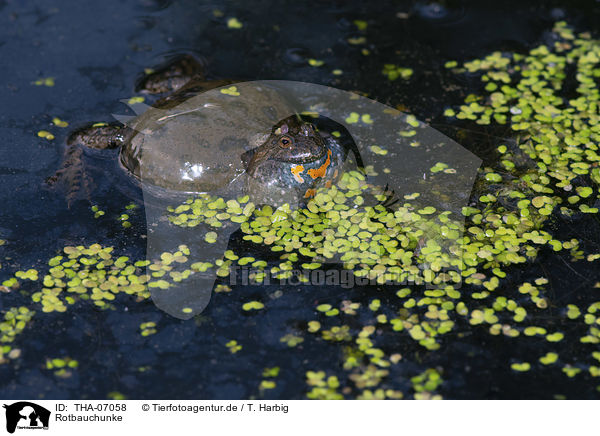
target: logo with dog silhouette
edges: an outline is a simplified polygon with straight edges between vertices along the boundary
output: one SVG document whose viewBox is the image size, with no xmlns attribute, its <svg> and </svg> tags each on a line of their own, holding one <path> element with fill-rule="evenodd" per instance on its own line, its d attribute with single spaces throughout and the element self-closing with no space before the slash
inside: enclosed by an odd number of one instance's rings
<svg viewBox="0 0 600 436">
<path fill-rule="evenodd" d="M 9 433 L 14 433 L 16 429 L 48 429 L 51 412 L 43 407 L 31 402 L 21 401 L 23 402 L 17 402 L 10 405 L 4 405 L 6 416 L 6 428 Z"/>
</svg>

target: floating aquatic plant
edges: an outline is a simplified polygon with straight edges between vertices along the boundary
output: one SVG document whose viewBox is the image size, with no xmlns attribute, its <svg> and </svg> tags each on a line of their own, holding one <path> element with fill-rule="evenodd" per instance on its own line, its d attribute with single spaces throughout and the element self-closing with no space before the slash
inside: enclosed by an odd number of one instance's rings
<svg viewBox="0 0 600 436">
<path fill-rule="evenodd" d="M 177 227 L 207 229 L 203 238 L 208 244 L 217 240 L 219 228 L 230 222 L 240 224 L 244 242 L 269 249 L 279 264 L 229 250 L 213 262 L 194 262 L 194 255 L 186 245 L 161 255 L 159 259 L 134 261 L 100 245 L 65 247 L 61 254 L 49 260 L 46 274 L 24 269 L 2 283 L 5 287 L 40 286 L 30 297 L 45 312 L 64 312 L 79 302 L 91 302 L 100 309 L 110 309 L 120 295 L 147 300 L 150 288 L 166 289 L 209 269 L 217 269 L 219 277 L 227 277 L 232 266 L 253 266 L 258 283 L 270 273 L 277 278 L 291 278 L 296 268 L 312 271 L 333 263 L 352 273 L 355 278 L 373 279 L 381 286 L 391 277 L 416 284 L 390 287 L 380 286 L 358 302 L 346 295 L 339 299 L 316 295 L 312 311 L 291 330 L 282 333 L 280 343 L 291 348 L 316 342 L 340 352 L 341 359 L 330 367 L 305 371 L 307 397 L 318 399 L 363 398 L 400 398 L 411 395 L 420 399 L 441 398 L 443 368 L 423 366 L 412 374 L 403 393 L 392 376 L 395 366 L 413 360 L 412 342 L 424 353 L 433 353 L 445 346 L 450 333 L 481 330 L 492 336 L 540 344 L 545 350 L 537 354 L 517 355 L 504 365 L 522 377 L 547 367 L 559 368 L 566 378 L 600 377 L 600 316 L 600 302 L 571 301 L 556 309 L 547 277 L 530 277 L 514 282 L 520 268 L 527 268 L 543 250 L 579 262 L 597 262 L 599 253 L 585 253 L 578 239 L 561 240 L 553 235 L 551 222 L 558 217 L 569 219 L 598 214 L 600 119 L 597 79 L 600 75 L 600 43 L 588 34 L 575 34 L 563 22 L 555 25 L 552 44 L 539 46 L 525 54 L 495 52 L 483 58 L 461 64 L 451 60 L 444 65 L 459 74 L 467 72 L 481 79 L 481 92 L 468 95 L 459 107 L 445 108 L 444 115 L 466 123 L 507 125 L 514 133 L 514 138 L 501 140 L 496 147 L 496 160 L 480 171 L 471 203 L 462 210 L 462 218 L 430 206 L 417 205 L 420 193 L 406 194 L 393 209 L 377 203 L 386 198 L 366 177 L 376 170 L 346 172 L 335 187 L 321 188 L 305 209 L 256 207 L 247 196 L 228 200 L 208 195 L 199 195 L 168 209 L 168 220 Z M 19 356 L 10 345 L 34 317 L 30 308 L 9 308 L 0 327 L 2 333 L 0 361 Z M 249 295 L 240 306 L 240 313 L 260 323 L 269 309 L 268 300 Z M 279 369 L 266 369 L 256 386 L 261 392 L 275 389 Z M 576 344 L 585 349 L 588 360 L 573 362 L 561 348 Z M 382 71 L 391 80 L 410 77 L 413 71 L 389 64 Z M 457 172 L 442 160 L 430 168 L 430 176 Z M 375 123 L 369 114 L 349 113 L 347 123 Z M 380 156 L 393 149 L 393 144 L 375 144 L 369 149 Z M 229 299 L 236 289 L 219 283 L 214 291 Z M 146 336 L 157 331 L 153 322 L 140 324 L 140 334 Z M 236 339 L 224 344 L 233 355 L 243 349 Z M 412 119 L 411 128 L 400 133 L 404 138 L 414 136 L 419 123 Z M 567 93 L 567 75 L 575 80 L 574 96 Z M 233 85 L 222 92 L 234 96 L 239 92 Z M 366 30 L 366 23 L 354 22 L 360 31 Z M 73 156 L 73 165 L 80 165 L 80 156 Z M 132 212 L 128 205 L 121 218 Z M 101 217 L 98 205 L 91 210 Z"/>
</svg>

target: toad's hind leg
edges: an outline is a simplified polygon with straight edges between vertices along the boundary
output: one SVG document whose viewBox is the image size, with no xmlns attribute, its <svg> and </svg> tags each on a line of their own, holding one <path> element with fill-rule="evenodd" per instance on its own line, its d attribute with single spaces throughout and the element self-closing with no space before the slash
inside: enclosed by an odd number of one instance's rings
<svg viewBox="0 0 600 436">
<path fill-rule="evenodd" d="M 87 126 L 77 130 L 69 136 L 60 168 L 50 177 L 46 178 L 46 186 L 50 188 L 64 191 L 66 196 L 68 206 L 70 207 L 74 200 L 80 198 L 82 193 L 90 200 L 93 187 L 92 181 L 86 170 L 82 146 L 97 149 L 108 149 L 117 147 L 129 140 L 134 133 L 131 129 L 118 125 L 96 125 Z"/>
<path fill-rule="evenodd" d="M 93 184 L 91 178 L 87 174 L 83 157 L 83 151 L 81 147 L 72 145 L 68 145 L 65 150 L 60 168 L 54 174 L 45 180 L 45 186 L 53 190 L 59 190 L 64 192 L 68 208 L 72 205 L 73 201 L 81 197 L 81 193 L 90 200 Z"/>
</svg>

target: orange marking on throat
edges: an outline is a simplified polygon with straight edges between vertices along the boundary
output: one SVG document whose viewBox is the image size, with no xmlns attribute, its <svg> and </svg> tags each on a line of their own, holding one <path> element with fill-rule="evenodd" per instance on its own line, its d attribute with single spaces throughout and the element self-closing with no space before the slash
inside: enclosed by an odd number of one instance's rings
<svg viewBox="0 0 600 436">
<path fill-rule="evenodd" d="M 291 168 L 291 172 L 298 183 L 303 183 L 304 181 L 304 179 L 299 175 L 304 171 L 304 167 L 301 165 L 296 165 Z"/>
<path fill-rule="evenodd" d="M 314 189 L 307 189 L 307 190 L 304 195 L 304 198 L 311 198 L 315 196 L 316 194 L 316 190 Z"/>
<path fill-rule="evenodd" d="M 331 155 L 331 150 L 328 150 L 328 155 L 326 160 L 322 166 L 316 169 L 310 169 L 306 172 L 311 176 L 312 180 L 320 177 L 324 177 L 327 169 L 330 164 L 331 160 L 330 161 Z"/>
</svg>

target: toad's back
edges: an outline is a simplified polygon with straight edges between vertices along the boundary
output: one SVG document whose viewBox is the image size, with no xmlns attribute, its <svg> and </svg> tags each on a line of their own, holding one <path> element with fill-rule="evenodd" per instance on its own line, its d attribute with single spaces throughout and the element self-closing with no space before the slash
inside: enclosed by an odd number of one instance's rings
<svg viewBox="0 0 600 436">
<path fill-rule="evenodd" d="M 244 152 L 261 144 L 269 135 L 274 124 L 294 113 L 293 107 L 274 89 L 267 85 L 249 86 L 240 83 L 233 86 L 214 89 L 192 97 L 171 108 L 151 108 L 127 125 L 136 132 L 122 145 L 120 157 L 121 163 L 145 184 L 152 185 L 177 191 L 196 192 L 218 192 L 225 189 L 245 171 L 241 156 Z"/>
</svg>

